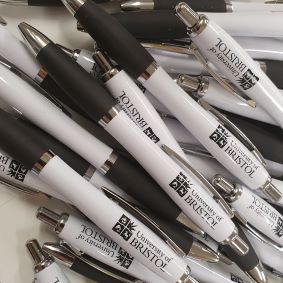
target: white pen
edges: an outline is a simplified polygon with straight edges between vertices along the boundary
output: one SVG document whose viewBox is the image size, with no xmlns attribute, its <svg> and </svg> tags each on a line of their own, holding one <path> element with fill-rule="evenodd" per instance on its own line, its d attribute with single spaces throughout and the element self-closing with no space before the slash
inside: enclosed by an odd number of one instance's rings
<svg viewBox="0 0 283 283">
<path fill-rule="evenodd" d="M 33 260 L 34 264 L 35 279 L 37 283 L 70 283 L 70 282 L 59 266 L 55 261 L 53 257 L 44 252 L 41 248 L 37 240 L 33 239 L 34 240 L 29 240 L 26 244 L 26 246 Z"/>
<path fill-rule="evenodd" d="M 187 166 L 188 170 L 185 170 L 174 160 L 176 153 L 164 144 L 163 150 L 144 134 L 119 106 L 110 94 L 102 88 L 98 89 L 98 84 L 85 70 L 75 63 L 61 50 L 45 36 L 34 28 L 23 22 L 20 27 L 30 45 L 36 53 L 38 59 L 45 67 L 54 80 L 56 80 L 80 107 L 84 109 L 93 120 L 97 122 L 118 141 L 127 149 L 160 186 L 181 209 L 185 215 L 189 215 L 192 220 L 205 231 L 218 241 L 231 246 L 240 253 L 246 253 L 245 246 L 237 236 L 237 230 L 234 230 L 235 226 L 229 217 L 231 213 L 230 207 L 224 202 L 220 200 L 219 204 L 211 197 L 211 193 L 214 189 L 206 180 L 196 174 L 187 162 L 180 157 L 182 162 Z M 93 6 L 88 11 L 102 13 L 102 19 L 111 17 L 90 0 L 87 4 Z M 203 202 L 209 207 L 212 212 L 208 211 Z M 67 68 L 69 72 L 64 72 Z M 192 194 L 197 193 L 197 197 Z M 203 200 L 202 204 L 199 200 Z"/>
<path fill-rule="evenodd" d="M 200 16 L 192 10 L 189 6 L 184 3 L 181 3 L 176 6 L 176 12 L 181 19 L 188 27 L 188 32 L 196 50 L 210 62 L 214 64 L 224 75 L 244 93 L 262 107 L 283 128 L 283 97 L 277 88 L 260 68 L 256 65 L 252 59 L 235 40 L 216 24 L 203 15 Z"/>
</svg>

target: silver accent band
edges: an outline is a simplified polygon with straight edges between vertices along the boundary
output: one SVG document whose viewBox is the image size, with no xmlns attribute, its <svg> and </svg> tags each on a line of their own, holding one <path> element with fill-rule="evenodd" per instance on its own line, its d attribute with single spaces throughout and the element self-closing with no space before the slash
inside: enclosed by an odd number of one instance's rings
<svg viewBox="0 0 283 283">
<path fill-rule="evenodd" d="M 50 151 L 45 152 L 41 157 L 34 165 L 32 169 L 32 171 L 36 173 L 36 174 L 40 174 L 40 173 L 45 166 L 55 155 L 52 151 L 48 150 Z"/>
<path fill-rule="evenodd" d="M 230 12 L 228 13 L 233 12 L 234 12 L 233 4 L 232 3 L 230 0 L 226 0 L 224 1 L 226 4 L 226 12 Z"/>
<path fill-rule="evenodd" d="M 158 68 L 158 64 L 154 61 L 153 61 L 140 76 L 139 75 L 138 81 L 142 83 L 142 84 L 146 82 L 154 73 Z"/>
<path fill-rule="evenodd" d="M 106 175 L 107 173 L 111 168 L 114 164 L 118 158 L 118 156 L 114 153 L 112 152 L 109 157 L 102 166 L 99 170 L 103 175 Z"/>
<path fill-rule="evenodd" d="M 200 15 L 200 19 L 198 23 L 194 26 L 191 28 L 190 33 L 190 37 L 194 37 L 197 36 L 202 33 L 205 28 L 206 28 L 209 21 L 207 17 L 203 15 Z"/>
<path fill-rule="evenodd" d="M 35 78 L 34 79 L 36 82 L 37 83 L 40 85 L 46 77 L 48 74 L 46 70 L 42 67 L 39 71 Z"/>
<path fill-rule="evenodd" d="M 282 193 L 271 183 L 272 181 L 271 177 L 269 177 L 266 183 L 260 188 L 258 189 L 261 191 L 269 198 L 271 198 L 273 201 L 278 202 L 282 197 Z"/>
<path fill-rule="evenodd" d="M 75 14 L 80 7 L 85 4 L 86 0 L 62 0 L 63 3 L 68 10 L 72 15 L 76 15 Z"/>
<path fill-rule="evenodd" d="M 118 104 L 114 106 L 99 120 L 98 124 L 99 123 L 103 128 L 107 126 L 107 124 L 111 122 L 112 119 L 116 117 L 121 110 L 120 106 Z"/>
<path fill-rule="evenodd" d="M 89 182 L 93 176 L 96 170 L 91 164 L 85 173 L 83 177 L 85 179 Z"/>
</svg>

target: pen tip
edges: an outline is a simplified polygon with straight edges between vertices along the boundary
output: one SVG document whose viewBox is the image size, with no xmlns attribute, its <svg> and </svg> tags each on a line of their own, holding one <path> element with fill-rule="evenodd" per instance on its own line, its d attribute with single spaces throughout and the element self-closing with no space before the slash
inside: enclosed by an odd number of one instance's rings
<svg viewBox="0 0 283 283">
<path fill-rule="evenodd" d="M 217 253 L 216 253 L 208 247 L 201 243 L 194 241 L 191 248 L 189 255 L 191 257 L 197 260 L 205 261 L 213 263 L 215 263 L 219 262 L 219 257 Z"/>
<path fill-rule="evenodd" d="M 87 1 L 85 0 L 61 0 L 61 1 L 63 4 L 68 10 L 72 15 L 76 15 L 75 14 L 80 7 Z"/>
<path fill-rule="evenodd" d="M 19 24 L 18 27 L 21 33 L 27 44 L 30 48 L 35 54 L 37 56 L 41 49 L 43 48 L 51 42 L 48 38 L 39 31 L 30 25 L 24 22 L 23 22 Z"/>
<path fill-rule="evenodd" d="M 268 281 L 264 268 L 261 263 L 260 261 L 259 264 L 251 270 L 249 271 L 247 271 L 248 276 L 249 276 L 255 281 L 258 283 L 267 283 Z"/>
</svg>

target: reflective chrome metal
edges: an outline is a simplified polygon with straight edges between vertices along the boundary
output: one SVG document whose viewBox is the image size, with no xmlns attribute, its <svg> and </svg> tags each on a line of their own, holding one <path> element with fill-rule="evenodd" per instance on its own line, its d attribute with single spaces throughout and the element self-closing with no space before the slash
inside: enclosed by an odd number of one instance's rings
<svg viewBox="0 0 283 283">
<path fill-rule="evenodd" d="M 188 265 L 187 268 L 185 272 L 176 283 L 198 283 L 198 281 L 191 277 L 190 274 L 191 271 Z"/>
<path fill-rule="evenodd" d="M 37 211 L 36 217 L 41 221 L 46 224 L 50 227 L 58 234 L 62 231 L 69 217 L 69 215 L 64 213 L 60 215 L 44 207 L 40 207 Z"/>
<path fill-rule="evenodd" d="M 262 61 L 258 61 L 257 59 L 257 61 L 260 65 L 260 67 L 265 74 L 267 71 L 267 67 L 266 62 Z"/>
<path fill-rule="evenodd" d="M 77 50 L 76 50 L 74 51 L 62 45 L 58 44 L 56 44 L 57 46 L 69 56 L 72 58 L 74 56 L 74 52 L 76 51 L 77 53 Z M 80 50 L 79 51 L 80 53 Z"/>
<path fill-rule="evenodd" d="M 229 0 L 224 0 L 224 1 L 226 4 L 226 12 L 233 12 L 234 10 L 232 2 Z"/>
<path fill-rule="evenodd" d="M 28 5 L 28 0 L 1 0 L 0 3 L 1 4 L 11 5 L 24 6 Z"/>
<path fill-rule="evenodd" d="M 74 15 L 77 11 L 86 1 L 87 0 L 61 0 L 62 2 L 72 15 Z"/>
<path fill-rule="evenodd" d="M 85 173 L 83 177 L 88 181 L 90 181 L 94 174 L 96 170 L 95 167 L 94 167 L 91 165 L 90 165 Z"/>
<path fill-rule="evenodd" d="M 24 22 L 23 22 L 18 25 L 18 26 L 20 30 L 23 37 L 27 43 L 30 48 L 33 53 L 34 51 L 34 53 L 36 57 L 42 48 L 43 48 L 51 42 L 48 38 L 36 29 L 28 24 Z"/>
<path fill-rule="evenodd" d="M 259 262 L 259 264 L 251 270 L 250 270 L 246 272 L 245 273 L 256 282 L 259 283 L 267 283 L 268 281 L 268 280 L 263 267 L 261 262 Z"/>
<path fill-rule="evenodd" d="M 181 212 L 176 219 L 176 221 L 183 225 L 187 228 L 189 229 L 196 234 L 201 235 L 199 236 L 204 236 L 205 234 L 205 232 L 200 228 L 186 215 L 182 212 Z"/>
<path fill-rule="evenodd" d="M 186 91 L 193 92 L 197 92 L 197 97 L 200 98 L 207 92 L 209 86 L 209 82 L 208 79 L 201 77 L 194 77 L 184 74 L 180 74 L 176 82 L 181 87 Z"/>
<path fill-rule="evenodd" d="M 33 167 L 32 170 L 34 172 L 37 174 L 41 174 L 40 173 L 47 164 L 55 155 L 52 151 L 47 151 L 49 152 L 45 152 Z"/>
<path fill-rule="evenodd" d="M 31 240 L 29 240 L 26 244 L 26 246 L 29 252 L 30 253 L 35 265 L 34 264 L 34 269 L 36 273 L 37 273 L 49 266 L 54 262 L 54 259 L 44 252 L 41 248 L 37 240 L 33 239 Z"/>
<path fill-rule="evenodd" d="M 121 110 L 120 106 L 118 104 L 114 106 L 100 119 L 100 121 L 98 122 L 103 128 L 107 126 L 107 124 L 111 122 L 112 119 L 116 117 Z"/>
<path fill-rule="evenodd" d="M 42 67 L 39 71 L 35 78 L 33 79 L 40 85 L 48 74 L 46 70 Z"/>
<path fill-rule="evenodd" d="M 282 194 L 272 183 L 272 181 L 271 176 L 267 181 L 265 185 L 258 190 L 260 190 L 268 197 L 272 199 L 273 201 L 277 202 L 282 198 Z"/>
<path fill-rule="evenodd" d="M 153 10 L 154 8 L 154 1 L 150 0 L 138 0 L 140 1 L 134 0 L 130 0 L 122 2 L 121 7 L 122 10 L 125 11 L 129 11 L 146 10 Z"/>
<path fill-rule="evenodd" d="M 283 3 L 283 0 L 266 0 L 265 3 L 268 4 L 279 4 Z"/>
<path fill-rule="evenodd" d="M 203 157 L 210 158 L 214 159 L 214 158 L 206 149 L 199 145 L 192 144 L 179 142 L 179 144 L 183 151 L 187 154 L 187 153 L 190 154 Z"/>
<path fill-rule="evenodd" d="M 213 251 L 209 248 L 202 244 L 196 241 L 194 241 L 188 255 L 189 256 L 197 260 L 205 261 L 213 263 L 215 263 L 219 262 L 219 258 L 218 254 Z"/>
<path fill-rule="evenodd" d="M 102 166 L 102 167 L 99 168 L 99 170 L 104 176 L 109 171 L 116 161 L 117 161 L 118 157 L 114 152 L 112 152 L 109 157 Z"/>
<path fill-rule="evenodd" d="M 139 81 L 143 84 L 144 83 L 152 76 L 157 69 L 158 67 L 157 63 L 154 60 L 139 77 L 138 80 Z"/>
<path fill-rule="evenodd" d="M 4 26 L 8 24 L 7 23 L 4 18 L 3 19 L 0 15 L 0 24 Z M 1 3 L 1 2 L 0 1 L 0 3 Z"/>
<path fill-rule="evenodd" d="M 163 43 L 157 42 L 159 43 L 153 42 L 141 42 L 141 43 L 144 48 L 151 49 L 155 49 L 164 51 L 169 52 L 188 55 L 193 55 L 193 53 L 190 48 L 190 45 L 185 44 L 173 43 Z"/>
</svg>

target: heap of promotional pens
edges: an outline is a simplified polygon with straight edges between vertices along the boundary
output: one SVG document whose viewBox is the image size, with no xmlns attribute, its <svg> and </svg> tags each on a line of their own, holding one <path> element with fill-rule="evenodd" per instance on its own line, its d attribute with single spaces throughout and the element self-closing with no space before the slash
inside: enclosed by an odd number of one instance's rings
<svg viewBox="0 0 283 283">
<path fill-rule="evenodd" d="M 29 240 L 26 245 L 35 263 L 35 277 L 38 283 L 69 282 L 55 261 L 63 263 L 75 271 L 101 283 L 118 282 L 184 283 L 207 282 L 245 282 L 236 274 L 231 274 L 216 263 L 221 262 L 227 265 L 234 263 L 254 281 L 260 283 L 267 282 L 266 269 L 278 275 L 283 274 L 283 179 L 283 95 L 283 78 L 283 43 L 278 28 L 261 17 L 270 39 L 260 37 L 260 24 L 249 27 L 245 26 L 244 10 L 250 9 L 278 21 L 283 4 L 252 4 L 219 0 L 188 0 L 181 3 L 177 0 L 114 0 L 110 2 L 87 0 L 37 0 L 19 1 L 8 0 L 0 3 L 55 6 L 64 5 L 78 21 L 78 29 L 88 33 L 94 42 L 94 50 L 71 50 L 52 41 L 52 34 L 44 35 L 36 28 L 24 22 L 18 24 L 26 44 L 9 33 L 3 19 L 0 28 L 0 99 L 11 108 L 0 110 L 1 152 L 1 182 L 33 196 L 57 198 L 76 207 L 84 216 L 79 217 L 41 207 L 35 216 L 50 227 L 60 238 L 57 243 L 46 243 L 41 247 L 36 240 Z M 216 22 L 222 17 L 238 17 L 237 28 L 224 31 Z M 248 29 L 258 28 L 258 36 L 254 39 L 231 37 L 237 35 L 248 35 Z M 252 25 L 252 16 L 251 12 L 248 25 Z M 269 50 L 263 44 L 269 41 Z"/>
</svg>

